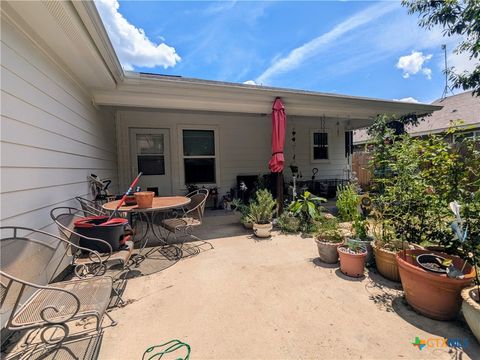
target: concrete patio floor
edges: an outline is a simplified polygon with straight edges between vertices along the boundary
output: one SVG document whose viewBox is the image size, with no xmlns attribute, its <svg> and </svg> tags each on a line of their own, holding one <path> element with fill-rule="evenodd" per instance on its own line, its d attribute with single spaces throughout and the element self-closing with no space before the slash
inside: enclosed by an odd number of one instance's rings
<svg viewBox="0 0 480 360">
<path fill-rule="evenodd" d="M 462 321 L 444 322 L 434 321 L 417 314 L 406 305 L 398 284 L 387 281 L 373 271 L 367 271 L 364 279 L 351 279 L 342 275 L 336 266 L 328 266 L 318 262 L 316 246 L 312 238 L 278 234 L 267 240 L 257 240 L 235 222 L 234 216 L 209 216 L 198 235 L 216 247 L 185 259 L 158 273 L 129 280 L 123 297 L 131 303 L 110 313 L 118 322 L 117 326 L 105 329 L 99 359 L 139 359 L 148 347 L 175 339 L 187 342 L 192 348 L 191 359 L 289 359 L 293 358 L 316 359 L 479 359 L 480 347 Z M 425 348 L 421 351 L 411 344 L 416 336 L 422 339 L 443 337 L 467 340 L 469 344 L 465 350 L 445 348 Z"/>
</svg>

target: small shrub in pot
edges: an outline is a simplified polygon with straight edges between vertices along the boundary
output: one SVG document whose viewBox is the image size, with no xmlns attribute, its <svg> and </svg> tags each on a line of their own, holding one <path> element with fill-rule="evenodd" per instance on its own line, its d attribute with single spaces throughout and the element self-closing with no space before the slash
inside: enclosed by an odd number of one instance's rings
<svg viewBox="0 0 480 360">
<path fill-rule="evenodd" d="M 338 254 L 337 249 L 343 242 L 343 237 L 340 231 L 338 224 L 338 220 L 334 218 L 325 218 L 317 222 L 317 228 L 318 232 L 315 240 L 318 248 L 319 258 L 322 262 L 333 264 L 338 262 Z"/>
<path fill-rule="evenodd" d="M 262 189 L 257 191 L 255 197 L 255 201 L 251 202 L 249 208 L 249 217 L 253 223 L 253 227 L 255 235 L 259 237 L 268 237 L 271 235 L 272 225 L 272 219 L 275 211 L 276 203 L 271 193 L 266 189 Z"/>
</svg>

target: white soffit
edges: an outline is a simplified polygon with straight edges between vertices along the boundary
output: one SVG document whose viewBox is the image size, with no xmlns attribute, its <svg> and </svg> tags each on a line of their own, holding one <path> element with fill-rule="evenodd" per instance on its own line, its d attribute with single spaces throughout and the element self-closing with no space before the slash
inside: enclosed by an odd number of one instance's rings
<svg viewBox="0 0 480 360">
<path fill-rule="evenodd" d="M 114 77 L 106 65 L 104 60 L 73 5 L 71 1 L 11 1 L 5 4 L 2 0 L 2 10 L 6 11 L 12 18 L 22 19 L 17 24 L 26 32 L 32 35 L 31 39 L 47 52 L 53 53 L 60 61 L 59 65 L 72 74 L 87 88 L 96 88 L 113 89 L 115 85 Z"/>
<path fill-rule="evenodd" d="M 282 98 L 287 110 L 287 114 L 302 116 L 321 116 L 345 118 L 354 120 L 369 119 L 383 113 L 401 115 L 414 113 L 420 115 L 439 110 L 442 106 L 372 99 L 295 90 L 191 79 L 163 76 L 153 76 L 129 72 L 122 83 L 113 91 L 97 89 L 93 91 L 94 100 L 97 105 L 150 108 L 174 109 L 250 113 L 270 113 L 273 100 L 278 96 Z"/>
</svg>

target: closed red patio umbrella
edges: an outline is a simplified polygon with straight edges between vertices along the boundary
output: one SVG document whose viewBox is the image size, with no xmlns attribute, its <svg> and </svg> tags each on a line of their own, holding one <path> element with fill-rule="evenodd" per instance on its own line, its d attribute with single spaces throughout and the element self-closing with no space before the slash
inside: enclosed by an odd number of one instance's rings
<svg viewBox="0 0 480 360">
<path fill-rule="evenodd" d="M 279 214 L 283 211 L 283 180 L 284 158 L 284 149 L 286 130 L 286 114 L 283 102 L 277 97 L 274 102 L 272 108 L 272 157 L 269 163 L 270 172 L 277 173 L 277 197 Z"/>
</svg>

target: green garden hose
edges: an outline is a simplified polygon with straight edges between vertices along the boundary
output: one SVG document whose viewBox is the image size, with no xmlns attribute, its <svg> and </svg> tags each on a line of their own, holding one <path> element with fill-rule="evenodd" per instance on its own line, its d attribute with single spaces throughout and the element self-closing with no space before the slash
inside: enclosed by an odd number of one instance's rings
<svg viewBox="0 0 480 360">
<path fill-rule="evenodd" d="M 177 357 L 176 360 L 189 360 L 190 352 L 190 346 L 186 343 L 182 342 L 178 340 L 171 340 L 169 342 L 151 347 L 146 350 L 142 356 L 142 360 L 160 360 L 163 356 L 163 355 L 171 353 L 176 351 L 182 348 L 186 348 L 186 353 L 185 357 Z M 156 348 L 166 348 L 153 354 L 152 354 Z"/>
</svg>

